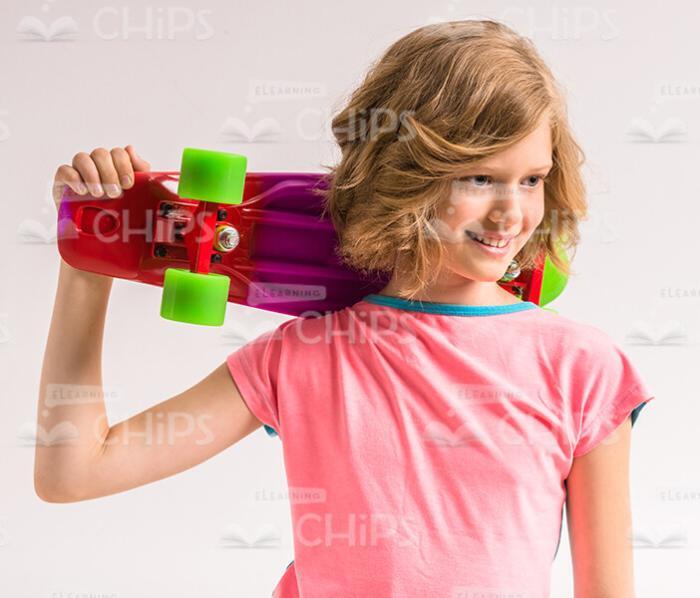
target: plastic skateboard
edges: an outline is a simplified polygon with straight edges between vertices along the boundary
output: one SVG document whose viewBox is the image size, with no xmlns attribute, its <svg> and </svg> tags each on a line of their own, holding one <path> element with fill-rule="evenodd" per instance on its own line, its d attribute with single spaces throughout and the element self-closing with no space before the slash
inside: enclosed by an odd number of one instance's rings
<svg viewBox="0 0 700 598">
<path fill-rule="evenodd" d="M 346 266 L 335 253 L 337 236 L 330 217 L 324 215 L 321 192 L 327 184 L 322 173 L 246 172 L 247 159 L 241 155 L 190 148 L 184 149 L 180 172 L 136 172 L 134 185 L 116 198 L 77 195 L 66 185 L 58 211 L 58 248 L 63 259 L 73 267 L 109 276 L 163 286 L 161 316 L 172 320 L 204 325 L 223 325 L 227 302 L 231 302 L 294 316 L 317 315 L 349 306 L 386 285 L 390 277 L 386 272 L 364 275 Z M 516 279 L 501 285 L 518 297 L 544 306 L 561 292 L 567 280 L 546 260 L 533 270 L 522 272 Z"/>
</svg>

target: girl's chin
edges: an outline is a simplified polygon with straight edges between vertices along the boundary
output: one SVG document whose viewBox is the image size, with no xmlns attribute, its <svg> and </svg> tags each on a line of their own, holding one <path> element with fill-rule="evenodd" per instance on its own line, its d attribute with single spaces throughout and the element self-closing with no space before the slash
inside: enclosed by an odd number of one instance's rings
<svg viewBox="0 0 700 598">
<path fill-rule="evenodd" d="M 502 278 L 505 273 L 505 268 L 492 268 L 488 269 L 475 267 L 473 265 L 470 267 L 463 267 L 460 273 L 462 277 L 477 282 L 497 282 Z"/>
</svg>

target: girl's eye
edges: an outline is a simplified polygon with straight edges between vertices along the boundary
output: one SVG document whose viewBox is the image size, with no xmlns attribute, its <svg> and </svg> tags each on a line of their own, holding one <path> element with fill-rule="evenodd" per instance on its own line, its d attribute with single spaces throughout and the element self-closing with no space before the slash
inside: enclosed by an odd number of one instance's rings
<svg viewBox="0 0 700 598">
<path fill-rule="evenodd" d="M 461 178 L 460 180 L 468 182 L 472 180 L 476 181 L 478 179 L 483 182 L 483 179 L 489 179 L 491 178 L 487 175 L 469 175 L 471 176 L 466 176 Z M 485 185 L 481 184 L 477 184 L 475 181 L 475 186 L 479 187 L 483 187 Z"/>
<path fill-rule="evenodd" d="M 459 178 L 460 181 L 470 182 L 477 187 L 484 187 L 486 183 L 491 181 L 491 177 L 487 175 L 469 175 Z M 531 188 L 535 188 L 542 181 L 547 177 L 545 177 L 538 175 L 534 175 L 527 178 L 531 184 L 526 185 Z"/>
<path fill-rule="evenodd" d="M 539 184 L 540 181 L 544 179 L 544 177 L 538 175 L 534 175 L 530 177 L 527 178 L 531 181 L 533 180 L 531 179 L 536 179 L 534 182 L 534 184 L 528 186 L 535 187 Z"/>
</svg>

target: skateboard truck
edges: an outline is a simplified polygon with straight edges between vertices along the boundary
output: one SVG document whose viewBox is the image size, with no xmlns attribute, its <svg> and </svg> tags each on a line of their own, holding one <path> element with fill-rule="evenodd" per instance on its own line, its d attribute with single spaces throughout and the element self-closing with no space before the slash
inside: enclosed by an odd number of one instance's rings
<svg viewBox="0 0 700 598">
<path fill-rule="evenodd" d="M 241 155 L 186 147 L 183 152 L 177 194 L 183 199 L 200 201 L 194 213 L 194 226 L 186 239 L 190 261 L 190 269 L 168 268 L 164 272 L 161 317 L 172 320 L 203 325 L 220 326 L 224 322 L 231 278 L 225 275 L 209 272 L 210 263 L 220 261 L 220 256 L 213 251 L 228 252 L 236 247 L 240 239 L 238 231 L 228 224 L 215 225 L 222 213 L 221 204 L 233 205 L 242 203 L 246 173 L 247 159 Z"/>
</svg>

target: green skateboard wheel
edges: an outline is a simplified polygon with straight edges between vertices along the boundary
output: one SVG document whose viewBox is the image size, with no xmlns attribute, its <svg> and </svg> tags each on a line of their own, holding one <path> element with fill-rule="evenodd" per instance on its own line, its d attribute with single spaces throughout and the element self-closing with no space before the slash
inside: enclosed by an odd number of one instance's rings
<svg viewBox="0 0 700 598">
<path fill-rule="evenodd" d="M 569 278 L 563 273 L 553 264 L 547 255 L 544 264 L 539 306 L 546 305 L 558 297 L 563 292 Z M 568 256 L 564 250 L 559 247 L 557 251 L 562 260 L 568 264 L 569 262 Z"/>
<path fill-rule="evenodd" d="M 220 326 L 224 323 L 230 283 L 230 278 L 225 275 L 213 273 L 204 274 L 182 269 L 168 268 L 165 272 L 161 309 L 160 313 L 163 318 L 181 322 L 201 325 Z"/>
<path fill-rule="evenodd" d="M 223 204 L 238 204 L 242 202 L 247 164 L 247 158 L 242 155 L 186 147 L 183 151 L 177 195 L 184 199 L 192 199 Z"/>
</svg>

